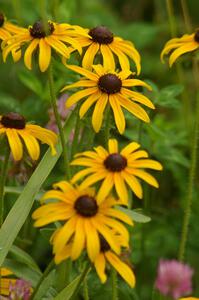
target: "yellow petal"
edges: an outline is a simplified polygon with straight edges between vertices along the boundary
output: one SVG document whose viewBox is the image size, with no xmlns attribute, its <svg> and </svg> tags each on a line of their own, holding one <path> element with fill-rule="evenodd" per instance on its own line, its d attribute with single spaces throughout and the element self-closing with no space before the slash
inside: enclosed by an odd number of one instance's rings
<svg viewBox="0 0 199 300">
<path fill-rule="evenodd" d="M 66 107 L 70 107 L 76 103 L 83 98 L 89 96 L 89 95 L 94 94 L 98 92 L 98 88 L 94 87 L 92 87 L 75 93 L 66 100 Z"/>
<path fill-rule="evenodd" d="M 134 169 L 132 171 L 128 169 L 128 173 L 129 172 L 142 179 L 148 183 L 149 184 L 157 188 L 159 187 L 159 185 L 157 181 L 153 176 L 146 172 L 142 170 Z"/>
<path fill-rule="evenodd" d="M 99 76 L 98 76 L 92 72 L 78 66 L 72 65 L 67 65 L 67 69 L 68 68 L 88 78 L 89 79 L 94 81 L 97 82 L 99 78 Z"/>
<path fill-rule="evenodd" d="M 95 106 L 94 111 L 92 115 L 92 124 L 95 131 L 95 132 L 99 132 L 100 129 L 102 124 L 104 110 L 107 104 L 108 100 L 108 95 L 104 93 L 103 93 L 98 100 Z"/>
<path fill-rule="evenodd" d="M 101 97 L 101 92 L 99 91 L 89 96 L 84 102 L 81 106 L 79 112 L 80 118 L 84 118 L 83 117 L 91 106 Z"/>
<path fill-rule="evenodd" d="M 80 255 L 85 245 L 85 235 L 86 233 L 84 227 L 84 219 L 80 217 L 79 217 L 77 221 L 75 234 L 74 235 L 74 239 L 72 244 L 71 255 L 71 259 L 73 260 L 77 259 Z"/>
<path fill-rule="evenodd" d="M 89 176 L 81 183 L 80 188 L 83 189 L 88 187 L 92 185 L 96 182 L 100 181 L 101 180 L 106 176 L 106 172 L 104 171 L 100 171 L 98 172 L 93 174 Z"/>
<path fill-rule="evenodd" d="M 86 243 L 88 255 L 90 259 L 92 262 L 96 259 L 97 255 L 99 255 L 100 250 L 100 246 L 99 237 L 97 232 L 95 228 L 92 224 L 89 219 L 85 219 L 84 223 L 85 227 L 86 239 Z"/>
<path fill-rule="evenodd" d="M 107 279 L 107 277 L 105 273 L 105 269 L 106 263 L 105 258 L 103 253 L 100 253 L 96 258 L 94 262 L 94 265 L 97 273 L 102 283 L 104 283 Z"/>
<path fill-rule="evenodd" d="M 139 182 L 136 177 L 131 174 L 130 174 L 126 171 L 122 173 L 123 178 L 127 183 L 138 198 L 142 199 L 143 195 L 143 191 L 141 186 Z"/>
<path fill-rule="evenodd" d="M 97 195 L 97 200 L 98 204 L 103 203 L 101 202 L 106 201 L 106 198 L 110 192 L 114 184 L 113 178 L 113 174 L 112 173 L 108 173 L 110 174 L 107 174 L 102 184 L 101 185 Z"/>
<path fill-rule="evenodd" d="M 109 227 L 115 231 L 113 232 L 119 233 L 122 237 L 123 235 L 123 237 L 126 242 L 126 247 L 130 246 L 128 245 L 129 241 L 129 233 L 127 229 L 126 229 L 124 225 L 117 220 L 115 220 L 112 218 L 107 217 L 103 216 L 101 216 L 101 221 L 102 219 L 103 223 Z"/>
<path fill-rule="evenodd" d="M 41 38 L 39 44 L 39 65 L 41 72 L 45 72 L 47 69 L 50 63 L 51 57 L 51 48 L 48 43 L 47 44 L 44 38 Z"/>
<path fill-rule="evenodd" d="M 107 215 L 118 219 L 123 222 L 127 223 L 127 224 L 132 226 L 133 224 L 133 223 L 130 217 L 121 211 L 117 210 L 118 209 L 108 208 L 108 209 L 106 208 L 104 212 Z"/>
<path fill-rule="evenodd" d="M 192 51 L 198 48 L 199 46 L 199 44 L 195 42 L 194 42 L 192 43 L 191 43 L 187 45 L 182 46 L 174 51 L 173 52 L 170 57 L 169 60 L 169 66 L 171 67 L 175 61 L 176 61 L 178 57 L 185 53 Z"/>
<path fill-rule="evenodd" d="M 54 184 L 53 183 L 53 188 L 56 188 L 54 189 L 58 188 L 60 189 L 65 193 L 72 189 L 73 189 L 73 187 L 69 182 L 65 181 L 61 181 L 59 182 L 58 182 Z"/>
<path fill-rule="evenodd" d="M 92 68 L 93 63 L 95 56 L 97 53 L 99 49 L 99 44 L 93 42 L 88 48 L 86 51 L 82 61 L 82 64 L 83 68 L 91 70 Z"/>
<path fill-rule="evenodd" d="M 102 44 L 100 46 L 100 50 L 102 54 L 103 58 L 103 66 L 104 66 L 106 70 L 111 71 L 115 70 L 115 63 L 113 55 L 108 45 Z"/>
<path fill-rule="evenodd" d="M 116 56 L 117 56 L 122 70 L 129 70 L 130 68 L 129 60 L 128 59 L 126 55 L 120 50 L 116 48 L 112 45 L 110 43 L 110 46 L 109 46 Z"/>
<path fill-rule="evenodd" d="M 111 154 L 116 153 L 120 152 L 119 151 L 118 147 L 118 143 L 116 139 L 109 139 L 108 144 L 109 153 Z"/>
<path fill-rule="evenodd" d="M 47 37 L 45 37 L 45 39 L 46 43 L 53 48 L 64 57 L 67 58 L 69 58 L 70 54 L 69 53 L 68 47 L 67 46 L 52 35 L 51 35 Z"/>
<path fill-rule="evenodd" d="M 110 251 L 106 251 L 108 252 L 105 252 L 105 256 L 110 264 L 112 265 L 125 281 L 133 288 L 135 285 L 135 277 L 133 272 L 131 268 L 120 260 L 115 254 Z"/>
<path fill-rule="evenodd" d="M 148 159 L 139 159 L 141 160 L 137 160 L 130 165 L 136 168 L 147 168 L 157 170 L 161 170 L 163 169 L 162 165 L 158 162 L 154 160 Z"/>
<path fill-rule="evenodd" d="M 17 161 L 22 159 L 23 151 L 22 143 L 18 135 L 19 130 L 8 128 L 6 131 L 7 136 L 8 140 L 11 150 L 14 160 L 16 160 Z"/>
<path fill-rule="evenodd" d="M 112 108 L 114 116 L 114 119 L 118 130 L 120 134 L 124 134 L 123 133 L 125 129 L 125 118 L 120 105 L 119 101 L 117 100 L 117 96 L 111 95 L 109 97 L 109 102 Z"/>
<path fill-rule="evenodd" d="M 149 117 L 145 110 L 140 106 L 135 103 L 127 98 L 125 98 L 120 96 L 119 100 L 121 105 L 127 110 L 138 118 L 147 123 L 151 122 L 150 121 Z"/>
<path fill-rule="evenodd" d="M 126 79 L 122 81 L 122 86 L 128 87 L 135 86 L 141 86 L 145 87 L 149 90 L 152 90 L 151 86 L 143 81 L 136 79 Z"/>
<path fill-rule="evenodd" d="M 40 153 L 40 148 L 38 143 L 34 136 L 30 135 L 25 132 L 25 130 L 21 130 L 20 129 L 19 134 L 23 139 L 29 154 L 33 161 L 34 160 L 38 160 Z"/>
<path fill-rule="evenodd" d="M 65 260 L 71 256 L 71 251 L 72 245 L 71 243 L 67 245 L 59 252 L 55 253 L 55 263 L 58 264 L 64 260 Z"/>
<path fill-rule="evenodd" d="M 66 90 L 71 88 L 84 87 L 92 87 L 96 86 L 96 82 L 89 80 L 81 80 L 73 84 L 67 85 L 63 88 L 62 88 L 60 92 L 62 92 Z"/>
<path fill-rule="evenodd" d="M 119 98 L 120 96 L 124 98 L 125 98 L 125 96 L 129 98 L 129 97 L 132 98 L 133 101 L 138 102 L 145 105 L 146 106 L 152 109 L 155 109 L 155 107 L 153 103 L 145 96 L 137 92 L 133 91 L 123 88 L 121 90 L 121 95 L 120 93 Z"/>
<path fill-rule="evenodd" d="M 115 172 L 114 175 L 114 182 L 116 190 L 117 193 L 121 201 L 123 201 L 127 206 L 128 202 L 128 192 L 126 186 L 122 177 L 120 173 L 119 172 Z"/>
<path fill-rule="evenodd" d="M 33 39 L 30 44 L 27 48 L 24 55 L 24 62 L 26 67 L 30 70 L 32 69 L 32 55 L 34 51 L 39 43 L 39 39 Z"/>
<path fill-rule="evenodd" d="M 129 144 L 125 147 L 124 147 L 120 153 L 122 155 L 127 156 L 131 153 L 138 149 L 139 147 L 140 149 L 140 144 L 139 144 L 136 142 L 132 142 Z"/>
</svg>

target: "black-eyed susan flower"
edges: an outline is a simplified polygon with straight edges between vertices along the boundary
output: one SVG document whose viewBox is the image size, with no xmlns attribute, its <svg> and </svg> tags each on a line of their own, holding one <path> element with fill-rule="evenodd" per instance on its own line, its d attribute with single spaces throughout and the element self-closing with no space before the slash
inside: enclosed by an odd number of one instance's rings
<svg viewBox="0 0 199 300">
<path fill-rule="evenodd" d="M 122 69 L 123 70 L 130 69 L 129 58 L 133 60 L 136 66 L 137 70 L 137 74 L 139 75 L 141 70 L 140 60 L 141 60 L 139 53 L 134 46 L 132 42 L 124 40 L 121 38 L 114 35 L 107 27 L 103 26 L 98 26 L 91 29 L 84 29 L 85 33 L 89 36 L 76 37 L 82 47 L 87 47 L 87 48 L 83 57 L 82 63 L 83 67 L 87 69 L 91 69 L 95 58 L 98 53 L 102 54 L 103 60 L 103 65 L 109 69 L 115 69 L 115 65 L 116 65 L 114 56 L 117 57 L 119 63 Z"/>
<path fill-rule="evenodd" d="M 42 21 L 37 21 L 31 27 L 30 25 L 28 29 L 24 28 L 20 28 L 20 32 L 15 35 L 4 43 L 3 44 L 3 57 L 4 63 L 8 55 L 12 50 L 16 48 L 21 49 L 23 46 L 28 44 L 24 54 L 24 62 L 27 68 L 31 70 L 32 68 L 32 56 L 34 51 L 39 47 L 39 67 L 42 72 L 46 71 L 50 63 L 51 59 L 51 49 L 53 49 L 63 57 L 68 59 L 70 55 L 69 47 L 76 50 L 81 54 L 82 49 L 78 41 L 73 38 L 74 32 L 75 30 L 78 31 L 77 27 L 67 24 L 59 24 L 49 21 L 48 21 L 46 29 Z"/>
<path fill-rule="evenodd" d="M 55 199 L 56 202 L 44 204 L 33 213 L 32 217 L 36 220 L 34 224 L 37 228 L 56 221 L 65 221 L 62 227 L 57 229 L 51 237 L 51 241 L 53 245 L 53 252 L 55 255 L 55 262 L 58 263 L 67 258 L 68 255 L 74 260 L 78 258 L 85 247 L 86 247 L 89 258 L 93 261 L 100 252 L 100 247 L 99 234 L 101 234 L 107 241 L 112 249 L 118 254 L 120 253 L 120 247 L 116 242 L 112 233 L 112 230 L 119 233 L 123 237 L 126 242 L 126 246 L 128 246 L 129 235 L 127 230 L 121 222 L 122 221 L 132 226 L 132 220 L 125 214 L 113 207 L 120 204 L 120 201 L 116 201 L 113 197 L 104 198 L 103 202 L 99 204 L 98 199 L 94 189 L 82 189 L 77 186 L 75 187 L 66 181 L 62 181 L 52 186 L 56 189 L 57 188 L 60 190 L 51 190 L 45 193 L 42 199 L 42 202 L 50 199 Z M 72 250 L 70 247 L 72 242 Z"/>
<path fill-rule="evenodd" d="M 66 106 L 70 107 L 82 99 L 86 98 L 79 111 L 80 117 L 81 119 L 93 104 L 96 104 L 92 115 L 92 123 L 93 127 L 96 132 L 100 130 L 102 123 L 104 110 L 109 103 L 113 111 L 115 122 L 119 132 L 122 134 L 125 129 L 125 119 L 122 109 L 123 107 L 138 118 L 145 122 L 149 122 L 150 120 L 148 115 L 144 109 L 136 103 L 142 104 L 154 110 L 154 104 L 145 96 L 137 92 L 130 89 L 131 87 L 142 86 L 151 89 L 149 85 L 142 81 L 137 79 L 131 79 L 127 78 L 133 73 L 128 70 L 117 72 L 113 69 L 112 71 L 107 71 L 107 69 L 101 65 L 93 65 L 94 71 L 92 72 L 77 66 L 68 65 L 68 68 L 86 77 L 75 83 L 64 87 L 62 91 L 72 88 L 80 87 L 84 87 L 85 89 L 75 93 L 67 99 Z"/>
<path fill-rule="evenodd" d="M 171 67 L 176 60 L 182 55 L 185 53 L 194 51 L 195 50 L 199 48 L 199 31 L 198 29 L 195 33 L 189 34 L 191 35 L 186 34 L 179 38 L 174 38 L 168 41 L 165 45 L 161 53 L 161 60 L 163 61 L 165 55 L 172 53 L 169 58 L 169 66 Z"/>
<path fill-rule="evenodd" d="M 8 141 L 14 160 L 18 161 L 22 159 L 23 153 L 23 146 L 22 141 L 23 141 L 32 160 L 38 160 L 40 153 L 40 148 L 37 139 L 44 143 L 48 144 L 51 148 L 52 152 L 52 156 L 56 154 L 55 145 L 57 141 L 57 135 L 53 132 L 47 129 L 41 127 L 37 125 L 30 124 L 26 124 L 25 118 L 21 115 L 17 113 L 11 112 L 0 117 L 0 135 L 6 134 Z"/>
<path fill-rule="evenodd" d="M 98 193 L 99 203 L 103 200 L 114 186 L 119 197 L 123 202 L 123 204 L 128 204 L 128 192 L 125 182 L 139 199 L 143 197 L 143 191 L 140 183 L 137 177 L 145 181 L 149 184 L 157 188 L 159 187 L 157 180 L 147 172 L 141 169 L 147 168 L 157 170 L 162 170 L 162 165 L 158 162 L 154 160 L 148 159 L 148 153 L 143 150 L 138 150 L 141 146 L 135 142 L 130 143 L 119 152 L 117 139 L 109 139 L 108 151 L 101 146 L 94 148 L 95 151 L 86 151 L 75 155 L 75 159 L 70 163 L 73 165 L 84 166 L 86 168 L 78 172 L 73 176 L 72 180 L 73 184 L 83 177 L 87 176 L 80 185 L 81 188 L 86 188 L 99 181 L 103 180 Z"/>
<path fill-rule="evenodd" d="M 16 34 L 18 33 L 20 28 L 17 26 L 7 21 L 5 16 L 4 14 L 0 12 L 0 40 L 6 40 L 10 38 L 11 38 L 12 34 Z M 21 51 L 16 48 L 13 48 L 12 52 L 13 60 L 16 62 L 20 59 L 21 55 Z"/>
</svg>

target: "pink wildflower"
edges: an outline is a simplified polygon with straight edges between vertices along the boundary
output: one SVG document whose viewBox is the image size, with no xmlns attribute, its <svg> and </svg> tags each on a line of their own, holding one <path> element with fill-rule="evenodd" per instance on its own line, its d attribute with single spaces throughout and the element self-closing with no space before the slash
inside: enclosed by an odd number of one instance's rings
<svg viewBox="0 0 199 300">
<path fill-rule="evenodd" d="M 170 296 L 174 299 L 178 299 L 180 297 L 185 296 L 191 293 L 192 291 L 192 281 L 193 270 L 187 265 L 180 262 L 176 260 L 160 260 L 158 268 L 158 273 L 155 284 L 156 287 L 160 292 L 161 293 L 166 296 Z"/>
<path fill-rule="evenodd" d="M 31 286 L 27 281 L 20 279 L 18 279 L 13 285 L 11 282 L 9 289 L 9 300 L 29 300 L 31 295 Z"/>
</svg>

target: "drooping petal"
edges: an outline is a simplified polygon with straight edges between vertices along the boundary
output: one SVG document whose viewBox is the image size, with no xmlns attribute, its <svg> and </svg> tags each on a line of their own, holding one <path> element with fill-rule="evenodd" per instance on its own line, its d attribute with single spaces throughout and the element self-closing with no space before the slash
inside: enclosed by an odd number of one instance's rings
<svg viewBox="0 0 199 300">
<path fill-rule="evenodd" d="M 120 260 L 115 254 L 110 251 L 106 251 L 108 252 L 105 252 L 105 256 L 110 264 L 112 265 L 125 281 L 133 288 L 135 285 L 135 277 L 133 272 L 131 268 Z"/>
<path fill-rule="evenodd" d="M 116 48 L 112 45 L 110 43 L 110 46 L 109 46 L 114 54 L 117 56 L 122 70 L 129 70 L 130 68 L 130 66 L 129 61 L 127 57 L 120 49 Z"/>
<path fill-rule="evenodd" d="M 90 186 L 96 182 L 100 181 L 101 180 L 106 177 L 106 172 L 102 170 L 103 171 L 100 171 L 89 176 L 81 183 L 80 188 L 82 189 Z"/>
<path fill-rule="evenodd" d="M 162 165 L 158 162 L 154 160 L 148 159 L 139 159 L 141 160 L 137 160 L 131 164 L 132 167 L 139 168 L 147 168 L 157 170 L 161 170 L 163 169 Z"/>
<path fill-rule="evenodd" d="M 6 133 L 11 150 L 14 160 L 16 160 L 17 161 L 22 159 L 23 153 L 23 148 L 22 143 L 18 135 L 18 133 L 16 129 L 7 128 Z"/>
<path fill-rule="evenodd" d="M 90 87 L 92 88 L 88 88 L 84 90 L 76 92 L 76 93 L 69 97 L 66 101 L 66 107 L 69 108 L 83 98 L 84 98 L 92 94 L 94 94 L 98 92 L 98 88 L 96 87 Z"/>
<path fill-rule="evenodd" d="M 125 118 L 123 112 L 121 108 L 120 103 L 117 99 L 117 96 L 111 95 L 109 97 L 109 102 L 112 108 L 114 116 L 114 119 L 118 130 L 120 134 L 124 134 L 123 133 L 125 129 Z"/>
<path fill-rule="evenodd" d="M 71 255 L 72 243 L 70 243 L 66 245 L 60 252 L 56 252 L 55 254 L 55 258 L 54 259 L 56 264 L 58 264 L 64 260 L 65 260 L 70 257 L 71 257 Z"/>
<path fill-rule="evenodd" d="M 39 65 L 41 72 L 45 72 L 47 69 L 50 63 L 51 57 L 51 48 L 47 42 L 46 42 L 44 38 L 41 38 L 39 42 Z"/>
<path fill-rule="evenodd" d="M 151 86 L 143 81 L 142 80 L 134 79 L 125 79 L 124 81 L 123 79 L 122 86 L 128 87 L 137 86 L 141 86 L 145 87 L 149 90 L 152 90 Z"/>
<path fill-rule="evenodd" d="M 123 178 L 127 183 L 138 198 L 142 199 L 143 195 L 143 191 L 141 185 L 137 179 L 136 177 L 131 174 L 130 174 L 126 171 L 122 173 Z"/>
<path fill-rule="evenodd" d="M 79 216 L 76 226 L 76 230 L 74 234 L 74 239 L 72 244 L 71 255 L 71 259 L 73 260 L 77 259 L 80 255 L 85 245 L 85 235 L 86 233 L 84 227 L 84 219 Z"/>
<path fill-rule="evenodd" d="M 118 195 L 122 202 L 123 201 L 127 206 L 128 202 L 128 192 L 126 186 L 124 182 L 124 180 L 121 175 L 120 173 L 115 172 L 113 177 L 114 179 L 114 180 L 116 191 Z"/>
<path fill-rule="evenodd" d="M 80 74 L 93 81 L 97 82 L 99 77 L 100 76 L 98 76 L 92 72 L 78 66 L 74 65 L 67 65 L 68 68 Z"/>
<path fill-rule="evenodd" d="M 97 53 L 99 49 L 99 44 L 93 42 L 88 48 L 86 51 L 86 52 L 83 58 L 82 63 L 83 68 L 91 70 L 92 68 L 92 67 L 94 60 L 95 56 Z"/>
<path fill-rule="evenodd" d="M 95 131 L 95 132 L 99 132 L 100 129 L 102 124 L 104 110 L 107 104 L 108 100 L 108 95 L 105 93 L 103 93 L 100 97 L 95 105 L 94 111 L 92 115 L 92 124 Z"/>
<path fill-rule="evenodd" d="M 106 44 L 101 44 L 100 46 L 100 50 L 102 54 L 103 58 L 103 64 L 106 70 L 111 71 L 115 69 L 115 63 L 113 55 L 109 47 L 110 46 L 104 45 Z"/>
<path fill-rule="evenodd" d="M 121 94 L 118 96 L 124 98 L 124 96 L 125 96 L 132 98 L 133 101 L 138 102 L 145 105 L 146 106 L 152 109 L 155 109 L 155 107 L 153 103 L 145 96 L 137 92 L 129 90 L 129 89 L 122 88 L 121 90 Z"/>
<path fill-rule="evenodd" d="M 121 150 L 120 154 L 126 156 L 127 156 L 131 153 L 138 149 L 139 147 L 140 149 L 140 144 L 139 144 L 136 142 L 132 142 L 126 146 Z"/>
<path fill-rule="evenodd" d="M 185 53 L 192 51 L 198 48 L 199 48 L 199 44 L 195 42 L 189 44 L 188 45 L 184 45 L 179 48 L 175 50 L 174 50 L 169 59 L 169 66 L 172 67 L 173 63 L 176 61 L 178 57 Z"/>
<path fill-rule="evenodd" d="M 34 160 L 38 160 L 40 153 L 40 148 L 38 143 L 35 137 L 31 135 L 27 134 L 25 130 L 20 130 L 22 131 L 18 131 L 19 134 L 22 138 L 23 139 L 29 154 L 33 161 Z"/>
<path fill-rule="evenodd" d="M 106 263 L 105 258 L 103 253 L 100 253 L 96 258 L 94 262 L 94 265 L 97 273 L 102 283 L 104 283 L 106 281 L 107 277 L 105 273 L 105 269 Z"/>
<path fill-rule="evenodd" d="M 97 202 L 100 203 L 101 203 L 106 200 L 106 198 L 111 190 L 114 184 L 113 175 L 114 174 L 110 173 L 106 175 L 104 180 L 100 187 L 100 188 L 97 195 Z"/>
<path fill-rule="evenodd" d="M 98 234 L 96 229 L 92 224 L 89 219 L 85 219 L 84 221 L 86 237 L 86 243 L 88 255 L 91 261 L 93 262 L 96 258 L 100 251 L 100 243 Z"/>
<path fill-rule="evenodd" d="M 117 153 L 119 152 L 118 145 L 118 141 L 115 139 L 109 139 L 108 143 L 108 147 L 109 151 L 110 154 Z"/>
<path fill-rule="evenodd" d="M 83 80 L 83 79 L 73 84 L 67 85 L 63 88 L 62 88 L 60 92 L 62 92 L 66 90 L 71 88 L 82 87 L 92 87 L 96 86 L 96 82 L 95 82 L 91 80 Z"/>
<path fill-rule="evenodd" d="M 126 214 L 121 211 L 114 209 L 110 208 L 106 208 L 104 211 L 105 214 L 112 217 L 116 218 L 123 222 L 127 223 L 127 224 L 132 226 L 133 224 L 132 219 Z"/>
<path fill-rule="evenodd" d="M 89 96 L 84 102 L 81 106 L 79 112 L 80 118 L 83 118 L 86 113 L 91 106 L 101 97 L 102 93 L 99 91 L 97 91 L 97 92 Z"/>
<path fill-rule="evenodd" d="M 149 184 L 157 188 L 159 187 L 159 185 L 157 181 L 153 176 L 146 172 L 142 170 L 136 169 L 132 169 L 132 172 L 128 167 L 128 172 L 131 173 L 140 178 Z"/>
<path fill-rule="evenodd" d="M 70 54 L 69 53 L 68 47 L 67 46 L 52 35 L 45 37 L 45 40 L 47 44 L 53 48 L 64 57 L 67 58 L 69 58 Z"/>
<path fill-rule="evenodd" d="M 27 48 L 24 54 L 24 62 L 26 67 L 30 70 L 32 69 L 32 55 L 34 51 L 39 43 L 39 39 L 33 39 Z"/>
</svg>

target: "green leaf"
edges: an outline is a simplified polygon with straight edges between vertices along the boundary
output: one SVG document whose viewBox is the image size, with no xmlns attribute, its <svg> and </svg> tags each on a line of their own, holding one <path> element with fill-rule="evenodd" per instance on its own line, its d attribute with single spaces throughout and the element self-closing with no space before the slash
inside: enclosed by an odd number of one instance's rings
<svg viewBox="0 0 199 300">
<path fill-rule="evenodd" d="M 44 228 L 40 229 L 40 232 L 43 237 L 44 237 L 48 242 L 51 236 L 55 230 L 55 228 Z"/>
<path fill-rule="evenodd" d="M 42 274 L 38 266 L 32 257 L 27 253 L 25 251 L 14 245 L 13 244 L 9 252 L 12 256 L 16 260 L 20 262 L 25 264 L 31 268 L 34 269 L 41 274 Z"/>
<path fill-rule="evenodd" d="M 32 269 L 28 266 L 22 263 L 14 261 L 15 260 L 9 259 L 5 259 L 3 265 L 3 267 L 5 267 L 9 269 L 19 278 L 21 278 L 30 282 L 33 287 L 35 287 L 41 276 L 41 273 L 37 271 L 34 269 Z"/>
<path fill-rule="evenodd" d="M 41 81 L 31 72 L 27 70 L 23 70 L 25 71 L 21 71 L 18 76 L 22 83 L 36 94 L 36 95 L 41 96 L 43 92 L 43 89 Z"/>
<path fill-rule="evenodd" d="M 146 223 L 151 221 L 151 218 L 150 217 L 137 212 L 129 209 L 128 208 L 120 207 L 116 207 L 120 210 L 126 214 L 131 218 L 132 218 L 133 221 L 140 223 Z"/>
<path fill-rule="evenodd" d="M 55 300 L 68 300 L 72 298 L 77 293 L 84 278 L 85 278 L 89 271 L 89 267 L 87 266 L 85 270 L 82 273 L 82 274 L 77 277 L 68 285 L 53 299 Z"/>
<path fill-rule="evenodd" d="M 46 296 L 50 289 L 52 289 L 53 283 L 54 285 L 56 270 L 52 270 L 42 282 L 38 290 L 35 294 L 33 298 L 34 300 L 38 300 L 46 298 L 43 296 Z M 52 290 L 55 292 L 57 292 L 54 289 Z M 54 298 L 53 296 L 52 299 Z"/>
<path fill-rule="evenodd" d="M 19 232 L 25 221 L 32 207 L 35 197 L 42 185 L 45 180 L 55 165 L 61 154 L 61 146 L 60 141 L 57 146 L 57 154 L 54 156 L 51 155 L 51 151 L 50 149 L 47 151 L 29 180 L 23 191 L 13 206 L 6 218 L 1 228 L 0 233 L 0 266 L 1 266 L 6 256 Z M 75 116 L 71 115 L 65 127 L 65 133 L 67 138 L 72 128 L 74 125 L 74 117 Z"/>
</svg>

